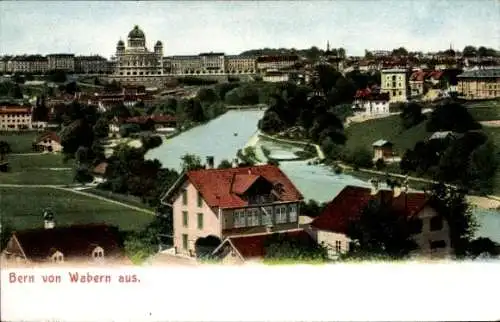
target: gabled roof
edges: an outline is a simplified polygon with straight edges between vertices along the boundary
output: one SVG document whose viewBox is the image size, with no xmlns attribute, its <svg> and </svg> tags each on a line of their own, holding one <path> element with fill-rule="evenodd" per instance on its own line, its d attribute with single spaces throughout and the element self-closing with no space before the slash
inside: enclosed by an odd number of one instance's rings
<svg viewBox="0 0 500 322">
<path fill-rule="evenodd" d="M 49 139 L 56 142 L 61 143 L 60 137 L 58 136 L 56 132 L 52 131 L 50 131 L 48 132 L 42 133 L 42 134 L 38 136 L 35 140 L 36 143 L 40 143 L 42 140 Z"/>
<path fill-rule="evenodd" d="M 390 142 L 382 139 L 377 141 L 372 144 L 373 147 L 379 147 L 392 146 L 394 145 Z"/>
<path fill-rule="evenodd" d="M 380 190 L 376 195 L 372 195 L 370 188 L 351 186 L 346 186 L 325 208 L 319 217 L 313 220 L 311 226 L 317 229 L 347 234 L 350 223 L 358 219 L 360 215 L 361 210 L 367 205 L 370 200 L 380 200 L 390 204 L 392 209 L 404 216 L 409 217 L 415 215 L 427 204 L 428 200 L 427 196 L 423 193 L 409 193 L 401 192 L 400 196 L 394 197 L 393 191 L 385 190 Z"/>
<path fill-rule="evenodd" d="M 116 227 L 102 224 L 89 224 L 87 225 L 77 225 L 61 227 L 57 227 L 50 229 L 40 228 L 14 232 L 13 234 L 19 243 L 27 259 L 35 261 L 45 259 L 56 251 L 60 251 L 67 258 L 74 257 L 88 257 L 97 246 L 103 248 L 106 257 L 123 256 L 123 250 L 118 230 Z"/>
<path fill-rule="evenodd" d="M 268 181 L 275 186 L 281 185 L 281 192 L 278 197 L 281 202 L 289 202 L 298 201 L 303 199 L 302 195 L 286 175 L 281 171 L 279 167 L 272 165 L 258 165 L 260 166 L 242 167 L 223 169 L 205 169 L 189 171 L 182 176 L 178 181 L 166 194 L 162 199 L 169 198 L 175 193 L 186 180 L 189 180 L 200 193 L 205 201 L 210 207 L 231 208 L 235 208 L 248 206 L 248 202 L 235 192 L 234 187 L 236 181 L 237 190 L 247 189 L 260 177 Z"/>
<path fill-rule="evenodd" d="M 214 254 L 225 245 L 232 247 L 241 258 L 243 260 L 262 258 L 266 255 L 266 248 L 272 237 L 280 237 L 297 241 L 310 245 L 317 244 L 306 231 L 302 229 L 296 229 L 287 231 L 268 233 L 250 235 L 234 236 L 226 238 L 217 249 L 213 252 Z"/>
</svg>

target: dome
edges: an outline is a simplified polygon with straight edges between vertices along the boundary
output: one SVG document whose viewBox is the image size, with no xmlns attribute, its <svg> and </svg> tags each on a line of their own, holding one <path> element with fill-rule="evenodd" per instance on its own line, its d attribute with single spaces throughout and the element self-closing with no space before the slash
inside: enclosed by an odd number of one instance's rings
<svg viewBox="0 0 500 322">
<path fill-rule="evenodd" d="M 125 45 L 123 41 L 121 40 L 119 40 L 117 44 L 117 47 L 124 47 Z"/>
<path fill-rule="evenodd" d="M 138 25 L 135 25 L 133 30 L 130 31 L 128 35 L 129 38 L 145 38 L 145 36 L 144 32 L 140 29 Z"/>
<path fill-rule="evenodd" d="M 161 41 L 157 41 L 155 45 L 155 47 L 161 47 L 162 46 L 162 42 Z"/>
</svg>

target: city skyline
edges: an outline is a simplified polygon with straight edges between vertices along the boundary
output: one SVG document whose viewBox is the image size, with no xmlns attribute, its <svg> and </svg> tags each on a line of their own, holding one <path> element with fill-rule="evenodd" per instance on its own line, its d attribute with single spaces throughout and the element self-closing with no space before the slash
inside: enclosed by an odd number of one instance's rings
<svg viewBox="0 0 500 322">
<path fill-rule="evenodd" d="M 432 51 L 447 49 L 451 45 L 460 51 L 466 45 L 482 45 L 498 49 L 500 30 L 497 13 L 500 5 L 494 1 L 469 2 L 463 1 L 442 1 L 435 3 L 428 1 L 353 1 L 316 1 L 307 3 L 287 1 L 271 2 L 194 2 L 47 2 L 40 6 L 40 2 L 0 2 L 0 27 L 1 31 L 0 54 L 43 54 L 67 52 L 85 55 L 94 54 L 110 57 L 115 53 L 116 44 L 120 39 L 124 40 L 134 25 L 139 25 L 146 35 L 147 46 L 151 49 L 157 40 L 163 41 L 165 56 L 192 54 L 211 51 L 238 54 L 246 50 L 268 47 L 273 48 L 281 47 L 302 49 L 317 46 L 324 49 L 328 40 L 332 47 L 344 47 L 349 55 L 364 55 L 364 50 L 389 49 L 404 47 L 409 50 Z"/>
</svg>

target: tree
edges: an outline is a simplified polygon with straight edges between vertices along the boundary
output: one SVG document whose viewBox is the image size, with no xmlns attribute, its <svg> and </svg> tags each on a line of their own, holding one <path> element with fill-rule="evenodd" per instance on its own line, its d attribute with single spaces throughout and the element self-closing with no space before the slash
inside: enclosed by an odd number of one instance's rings
<svg viewBox="0 0 500 322">
<path fill-rule="evenodd" d="M 488 238 L 480 237 L 471 241 L 468 248 L 468 256 L 474 258 L 480 257 L 485 255 L 489 257 L 496 257 L 500 255 L 500 245 Z"/>
<path fill-rule="evenodd" d="M 350 163 L 356 168 L 372 168 L 373 166 L 372 154 L 368 149 L 364 148 L 357 148 L 357 149 L 353 151 L 349 156 L 348 154 L 347 161 Z"/>
<path fill-rule="evenodd" d="M 315 217 L 319 216 L 327 204 L 323 203 L 319 204 L 316 200 L 310 199 L 306 202 L 303 202 L 300 207 L 301 216 L 302 215 L 303 215 L 314 218 Z"/>
<path fill-rule="evenodd" d="M 156 135 L 152 135 L 150 136 L 146 136 L 141 139 L 142 143 L 142 148 L 147 151 L 155 148 L 160 146 L 163 142 L 162 138 L 160 136 Z"/>
<path fill-rule="evenodd" d="M 431 188 L 431 196 L 429 201 L 429 205 L 436 209 L 437 213 L 444 217 L 449 226 L 451 246 L 454 250 L 456 258 L 462 258 L 466 256 L 477 227 L 477 223 L 471 210 L 470 206 L 467 201 L 463 190 L 445 186 L 443 183 L 436 183 Z"/>
<path fill-rule="evenodd" d="M 417 125 L 424 121 L 426 118 L 424 114 L 423 115 L 422 110 L 423 106 L 418 103 L 412 102 L 410 102 L 403 107 L 402 112 L 400 116 L 402 120 L 402 124 L 404 129 L 408 129 Z"/>
<path fill-rule="evenodd" d="M 137 124 L 123 124 L 122 126 L 121 124 L 119 131 L 121 136 L 124 137 L 129 137 L 131 134 L 140 132 L 141 130 L 140 126 Z"/>
<path fill-rule="evenodd" d="M 219 169 L 225 169 L 232 168 L 232 163 L 226 159 L 225 159 L 221 160 L 221 161 L 217 167 Z"/>
<path fill-rule="evenodd" d="M 376 160 L 375 165 L 376 169 L 379 171 L 384 170 L 386 166 L 385 162 L 383 158 L 380 158 Z"/>
<path fill-rule="evenodd" d="M 328 257 L 326 248 L 313 241 L 307 234 L 299 237 L 292 237 L 285 234 L 277 234 L 274 236 L 269 237 L 264 243 L 265 251 L 264 261 L 286 260 L 297 261 L 327 261 Z"/>
<path fill-rule="evenodd" d="M 442 104 L 433 110 L 427 123 L 426 128 L 428 132 L 445 131 L 452 131 L 462 133 L 473 130 L 477 130 L 481 128 L 481 125 L 476 121 L 474 119 L 468 111 L 466 107 L 454 101 L 447 101 Z"/>
<path fill-rule="evenodd" d="M 86 167 L 79 167 L 76 171 L 75 173 L 74 180 L 76 182 L 84 184 L 87 183 L 92 182 L 94 178 L 93 177 L 89 172 L 88 168 Z"/>
<path fill-rule="evenodd" d="M 0 141 L 0 161 L 4 161 L 6 155 L 12 152 L 10 145 L 5 141 Z"/>
<path fill-rule="evenodd" d="M 353 241 L 348 254 L 353 257 L 370 255 L 371 256 L 386 256 L 393 259 L 399 259 L 408 256 L 412 250 L 415 250 L 417 246 L 412 237 L 413 220 L 405 215 L 397 211 L 391 206 L 392 202 L 390 201 L 385 202 L 381 200 L 371 200 L 361 211 L 357 220 L 353 220 L 348 226 L 348 236 Z"/>
<path fill-rule="evenodd" d="M 477 49 L 473 46 L 472 46 L 469 45 L 464 47 L 462 55 L 469 58 L 472 57 L 476 57 L 477 55 Z"/>
<path fill-rule="evenodd" d="M 101 116 L 93 127 L 93 131 L 96 138 L 107 138 L 109 134 L 109 122 L 107 118 L 102 116 Z"/>
<path fill-rule="evenodd" d="M 470 189 L 477 191 L 484 194 L 488 194 L 492 192 L 494 184 L 494 176 L 499 166 L 500 154 L 490 137 L 484 144 L 473 150 L 469 157 L 468 168 L 469 185 Z"/>
<path fill-rule="evenodd" d="M 8 242 L 12 236 L 14 229 L 11 222 L 3 217 L 0 217 L 0 251 L 2 251 L 6 247 Z"/>
<path fill-rule="evenodd" d="M 181 157 L 181 167 L 184 171 L 188 171 L 202 169 L 205 167 L 202 164 L 201 159 L 200 157 L 192 154 L 186 154 Z"/>
</svg>

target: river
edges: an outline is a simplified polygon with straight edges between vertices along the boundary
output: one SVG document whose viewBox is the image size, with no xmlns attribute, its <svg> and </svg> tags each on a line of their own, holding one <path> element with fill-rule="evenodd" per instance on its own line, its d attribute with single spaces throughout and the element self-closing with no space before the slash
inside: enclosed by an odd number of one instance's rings
<svg viewBox="0 0 500 322">
<path fill-rule="evenodd" d="M 250 142 L 255 143 L 257 155 L 261 160 L 265 158 L 261 151 L 260 146 L 264 146 L 271 151 L 271 156 L 284 159 L 293 157 L 294 148 L 261 139 L 256 140 L 257 124 L 265 111 L 259 110 L 232 110 L 203 125 L 196 127 L 167 140 L 159 147 L 149 152 L 147 158 L 160 160 L 164 167 L 180 170 L 181 166 L 181 157 L 188 153 L 198 155 L 204 163 L 206 156 L 214 156 L 216 166 L 223 159 L 231 160 L 235 158 L 237 150 L 242 148 Z M 308 165 L 306 161 L 282 161 L 279 166 L 289 177 L 303 194 L 306 199 L 314 199 L 320 202 L 329 201 L 334 197 L 347 185 L 370 187 L 369 183 L 345 174 L 335 174 L 327 167 L 320 165 Z M 478 235 L 487 237 L 500 242 L 500 212 L 493 210 L 487 210 L 475 208 L 474 212 L 480 224 Z"/>
</svg>

